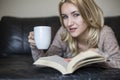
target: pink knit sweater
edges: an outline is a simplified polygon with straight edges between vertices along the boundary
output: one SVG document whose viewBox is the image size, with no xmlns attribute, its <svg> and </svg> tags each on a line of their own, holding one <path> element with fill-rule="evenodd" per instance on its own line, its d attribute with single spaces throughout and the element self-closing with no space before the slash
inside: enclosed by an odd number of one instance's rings
<svg viewBox="0 0 120 80">
<path fill-rule="evenodd" d="M 120 49 L 117 41 L 115 37 L 114 33 L 110 27 L 106 26 L 104 26 L 100 33 L 100 35 L 98 45 L 99 54 L 103 55 L 107 60 L 104 64 L 103 62 L 103 65 L 115 68 L 120 68 Z M 70 54 L 70 52 L 68 48 L 66 43 L 62 41 L 61 42 L 61 38 L 60 35 L 63 30 L 62 26 L 58 31 L 50 47 L 46 53 L 45 54 L 42 50 L 38 50 L 36 47 L 32 48 L 31 47 L 32 55 L 33 59 L 36 60 L 41 57 L 43 56 L 54 55 L 54 54 L 64 57 L 71 57 Z"/>
</svg>

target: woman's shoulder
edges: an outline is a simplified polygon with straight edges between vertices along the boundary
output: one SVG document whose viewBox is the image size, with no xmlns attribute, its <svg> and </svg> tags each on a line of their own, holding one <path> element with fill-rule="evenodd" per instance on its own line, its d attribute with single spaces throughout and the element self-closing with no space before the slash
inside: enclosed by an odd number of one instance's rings
<svg viewBox="0 0 120 80">
<path fill-rule="evenodd" d="M 110 33 L 114 34 L 114 33 L 111 27 L 106 25 L 104 25 L 101 30 L 100 33 L 101 36 L 105 36 L 106 34 L 106 36 L 110 34 Z"/>
<path fill-rule="evenodd" d="M 63 30 L 65 30 L 63 26 L 61 26 L 58 30 L 57 34 L 58 33 L 59 34 L 63 32 L 65 31 Z"/>
<path fill-rule="evenodd" d="M 101 30 L 100 33 L 98 46 L 100 47 L 100 45 L 102 49 L 102 45 L 107 42 L 111 42 L 116 41 L 115 39 L 115 35 L 111 27 L 110 27 L 106 25 L 104 25 Z"/>
<path fill-rule="evenodd" d="M 103 43 L 105 41 L 113 41 L 115 39 L 115 35 L 111 27 L 110 27 L 106 25 L 104 25 L 100 32 L 99 41 L 101 43 Z"/>
</svg>

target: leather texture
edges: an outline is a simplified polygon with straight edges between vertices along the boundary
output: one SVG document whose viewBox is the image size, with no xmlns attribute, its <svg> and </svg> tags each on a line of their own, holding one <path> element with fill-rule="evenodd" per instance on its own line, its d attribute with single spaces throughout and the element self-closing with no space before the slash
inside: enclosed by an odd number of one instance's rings
<svg viewBox="0 0 120 80">
<path fill-rule="evenodd" d="M 61 25 L 60 24 L 59 17 L 55 16 L 49 17 L 33 18 L 20 18 L 7 16 L 3 16 L 5 17 L 2 17 L 0 24 L 1 29 L 0 30 L 0 38 L 1 36 L 0 45 L 0 54 L 4 56 L 6 56 L 12 54 L 31 54 L 31 53 L 28 41 L 28 35 L 30 31 L 33 31 L 33 27 L 35 26 L 42 25 L 51 26 L 52 28 L 52 39 L 54 38 L 55 34 Z"/>
</svg>

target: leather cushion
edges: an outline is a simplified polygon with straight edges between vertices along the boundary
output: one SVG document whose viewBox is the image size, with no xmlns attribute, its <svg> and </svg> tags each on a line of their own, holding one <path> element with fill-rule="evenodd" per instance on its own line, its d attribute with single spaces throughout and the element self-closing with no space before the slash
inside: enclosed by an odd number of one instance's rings
<svg viewBox="0 0 120 80">
<path fill-rule="evenodd" d="M 32 31 L 34 26 L 40 25 L 44 25 L 51 26 L 52 28 L 52 41 L 53 39 L 55 35 L 55 34 L 61 25 L 60 24 L 59 17 L 55 16 L 49 17 L 33 18 L 19 18 L 7 16 L 6 16 L 4 17 L 3 17 L 0 24 L 1 24 L 0 35 L 1 33 L 0 37 L 1 35 L 0 45 L 1 43 L 0 47 L 1 51 L 0 49 L 0 54 L 5 56 L 9 54 L 31 54 L 31 52 L 28 41 L 28 35 L 30 31 Z"/>
</svg>

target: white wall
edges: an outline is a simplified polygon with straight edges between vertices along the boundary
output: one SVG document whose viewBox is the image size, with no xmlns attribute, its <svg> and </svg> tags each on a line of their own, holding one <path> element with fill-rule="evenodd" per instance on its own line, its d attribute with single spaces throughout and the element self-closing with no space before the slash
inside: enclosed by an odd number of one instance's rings
<svg viewBox="0 0 120 80">
<path fill-rule="evenodd" d="M 49 16 L 58 15 L 58 4 L 60 0 L 0 0 L 0 19 L 3 16 L 9 16 L 24 17 L 36 17 Z M 113 16 L 120 15 L 120 0 L 95 0 L 97 3 L 103 10 L 105 14 L 105 16 Z"/>
<path fill-rule="evenodd" d="M 120 0 L 95 0 L 96 2 L 100 7 L 103 11 L 106 17 L 107 16 L 115 16 L 120 15 Z"/>
<path fill-rule="evenodd" d="M 48 16 L 55 15 L 59 14 L 57 13 L 58 7 L 57 7 L 59 0 L 0 0 L 0 18 L 3 16 L 9 15 L 11 16 L 26 17 L 35 17 L 40 16 L 38 17 L 44 16 Z"/>
</svg>

